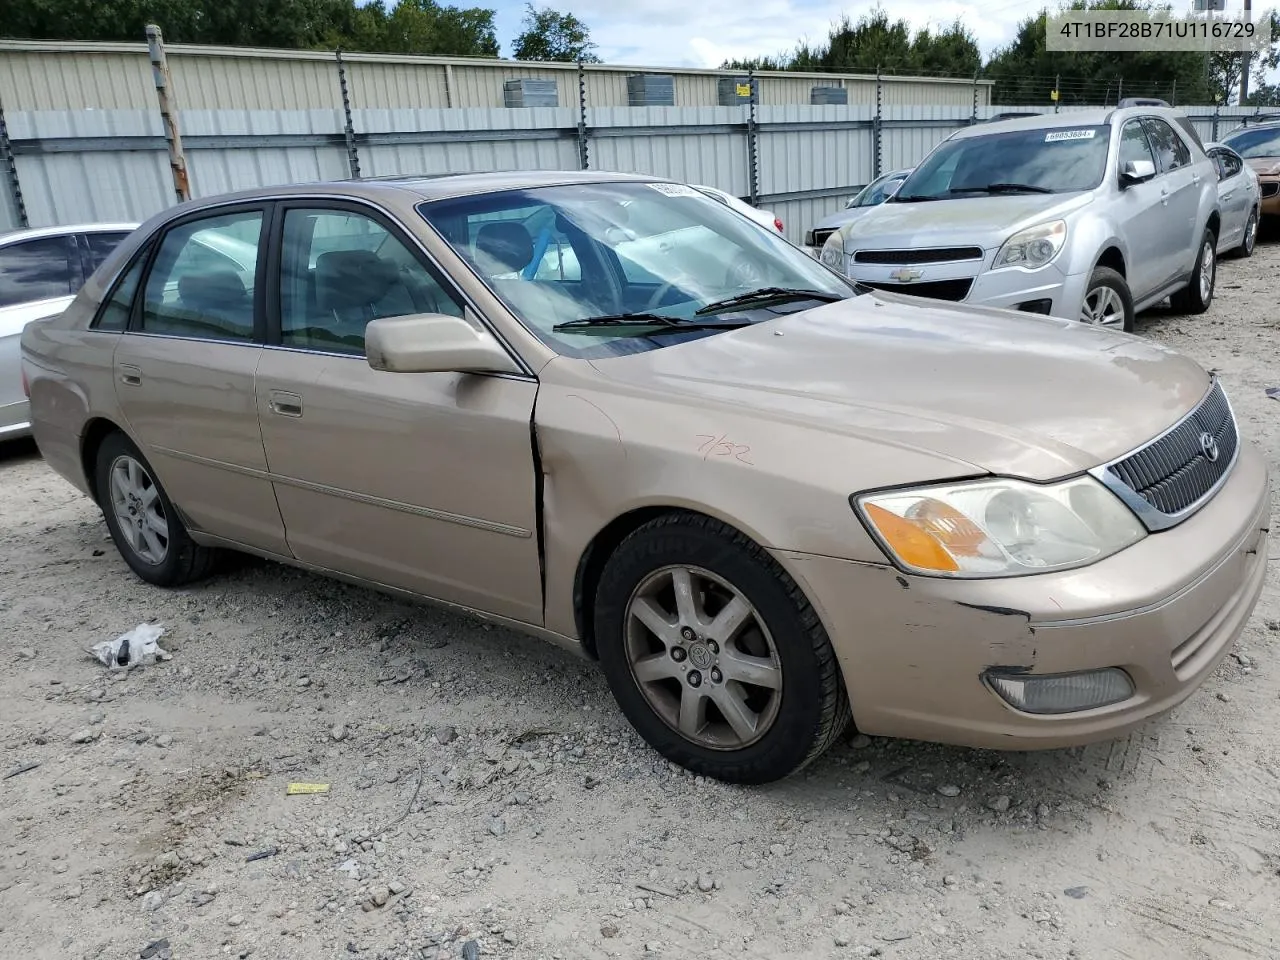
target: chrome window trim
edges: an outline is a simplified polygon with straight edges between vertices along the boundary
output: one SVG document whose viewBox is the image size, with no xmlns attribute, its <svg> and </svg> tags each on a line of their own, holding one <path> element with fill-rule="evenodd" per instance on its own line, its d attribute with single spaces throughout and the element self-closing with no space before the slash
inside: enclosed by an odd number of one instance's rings
<svg viewBox="0 0 1280 960">
<path fill-rule="evenodd" d="M 1107 462 L 1089 470 L 1089 474 L 1104 485 L 1133 511 L 1149 532 L 1157 532 L 1175 527 L 1198 511 L 1216 495 L 1232 474 L 1239 457 L 1243 444 L 1239 434 L 1239 426 L 1227 391 L 1222 388 L 1222 396 L 1226 403 L 1237 438 L 1235 451 L 1217 481 L 1196 502 L 1172 515 L 1158 510 L 1144 498 L 1121 480 L 1111 467 L 1155 445 L 1180 428 L 1198 412 L 1216 388 L 1221 387 L 1218 376 L 1211 376 L 1209 387 L 1191 411 L 1153 439 Z"/>
</svg>

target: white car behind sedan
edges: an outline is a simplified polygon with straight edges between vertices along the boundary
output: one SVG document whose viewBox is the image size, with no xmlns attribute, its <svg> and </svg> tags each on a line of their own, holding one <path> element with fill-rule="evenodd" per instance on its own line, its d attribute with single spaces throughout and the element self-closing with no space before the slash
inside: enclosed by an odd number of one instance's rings
<svg viewBox="0 0 1280 960">
<path fill-rule="evenodd" d="M 0 234 L 0 441 L 26 436 L 30 431 L 27 400 L 21 377 L 19 343 L 23 329 L 30 321 L 58 315 L 68 306 L 83 283 L 122 240 L 135 229 L 136 224 L 92 224 L 31 229 Z"/>
</svg>

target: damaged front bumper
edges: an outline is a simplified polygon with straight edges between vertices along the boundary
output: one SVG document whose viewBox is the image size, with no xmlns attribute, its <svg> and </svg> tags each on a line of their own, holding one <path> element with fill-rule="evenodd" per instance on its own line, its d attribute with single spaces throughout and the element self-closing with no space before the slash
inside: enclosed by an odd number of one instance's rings
<svg viewBox="0 0 1280 960">
<path fill-rule="evenodd" d="M 1256 450 L 1246 445 L 1225 487 L 1193 517 L 1097 564 L 1059 573 L 981 581 L 965 581 L 910 576 L 888 567 L 782 551 L 774 554 L 803 588 L 824 621 L 839 658 L 857 727 L 865 733 L 1002 749 L 1033 749 L 1071 746 L 1117 736 L 1182 702 L 1211 674 L 1245 626 L 1261 593 L 1266 573 L 1270 488 L 1266 463 Z M 1058 712 L 1017 708 L 1019 679 L 1084 678 L 1075 686 L 1088 686 L 1090 675 L 1104 677 L 1102 705 Z"/>
</svg>

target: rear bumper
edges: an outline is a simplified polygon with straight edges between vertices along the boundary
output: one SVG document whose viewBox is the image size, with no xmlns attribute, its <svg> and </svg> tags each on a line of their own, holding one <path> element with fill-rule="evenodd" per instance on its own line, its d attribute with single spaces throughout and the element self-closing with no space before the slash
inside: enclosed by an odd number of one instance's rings
<svg viewBox="0 0 1280 960">
<path fill-rule="evenodd" d="M 1177 705 L 1207 679 L 1245 627 L 1265 580 L 1271 485 L 1264 459 L 1247 446 L 1223 490 L 1193 517 L 1093 566 L 1056 574 L 970 582 L 906 576 L 891 568 L 782 552 L 777 557 L 802 585 L 822 616 L 838 653 L 858 728 L 867 733 L 1000 749 L 1032 749 L 1071 746 L 1118 736 Z M 981 679 L 992 667 L 1037 676 L 1112 668 L 1124 669 L 1135 685 L 1132 696 L 1114 705 L 1057 715 L 1034 715 L 1013 709 Z"/>
</svg>

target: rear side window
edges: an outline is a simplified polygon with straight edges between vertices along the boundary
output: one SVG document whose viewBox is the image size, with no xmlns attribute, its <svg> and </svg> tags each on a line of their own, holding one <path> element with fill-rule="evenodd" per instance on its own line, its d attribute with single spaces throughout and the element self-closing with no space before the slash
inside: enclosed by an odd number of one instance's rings
<svg viewBox="0 0 1280 960">
<path fill-rule="evenodd" d="M 79 286 L 79 269 L 75 259 L 72 238 L 68 235 L 27 240 L 0 248 L 0 307 L 72 295 Z"/>
<path fill-rule="evenodd" d="M 87 266 L 90 272 L 96 271 L 107 258 L 129 234 L 122 232 L 97 232 L 84 234 L 84 239 L 88 256 Z"/>
<path fill-rule="evenodd" d="M 121 332 L 127 328 L 132 306 L 147 259 L 145 251 L 137 257 L 134 262 L 119 279 L 107 300 L 103 304 L 92 324 L 92 329 L 108 332 Z"/>
<path fill-rule="evenodd" d="M 162 239 L 146 282 L 141 321 L 141 332 L 167 336 L 225 341 L 252 341 L 254 334 L 254 289 L 258 251 L 263 215 L 262 211 L 247 211 L 189 221 L 169 230 Z"/>
<path fill-rule="evenodd" d="M 1169 124 L 1159 118 L 1144 118 L 1143 122 L 1163 171 L 1168 171 L 1188 165 L 1191 160 L 1190 150 Z"/>
</svg>

